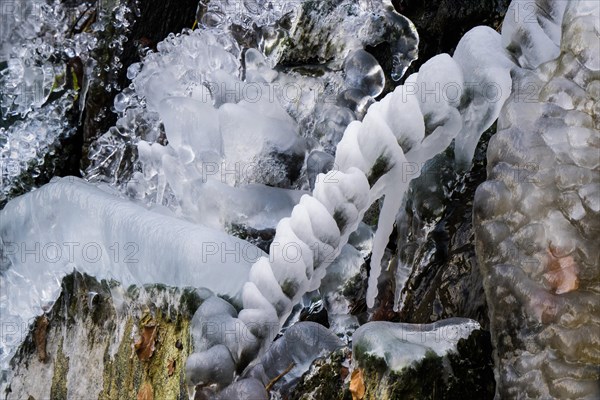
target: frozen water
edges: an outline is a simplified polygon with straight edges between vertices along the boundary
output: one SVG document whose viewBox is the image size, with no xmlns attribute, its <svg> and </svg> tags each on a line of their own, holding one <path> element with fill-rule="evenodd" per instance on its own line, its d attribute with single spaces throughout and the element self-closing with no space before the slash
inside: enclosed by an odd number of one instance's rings
<svg viewBox="0 0 600 400">
<path fill-rule="evenodd" d="M 71 91 L 55 101 L 37 110 L 30 112 L 28 119 L 16 122 L 7 128 L 0 128 L 0 205 L 14 195 L 13 192 L 25 192 L 31 189 L 32 182 L 23 178 L 29 176 L 36 178 L 45 170 L 49 168 L 49 161 L 45 159 L 46 154 L 56 149 L 62 139 L 66 139 L 74 133 L 75 129 L 65 119 L 65 114 L 72 108 L 74 95 Z"/>
<path fill-rule="evenodd" d="M 598 62 L 600 51 L 597 35 L 600 17 L 600 5 L 597 1 L 539 2 L 530 11 L 532 21 L 506 19 L 502 37 L 509 42 L 507 49 L 519 64 L 513 73 L 513 92 L 502 109 L 498 124 L 498 132 L 490 141 L 488 148 L 488 180 L 477 189 L 474 207 L 477 253 L 482 272 L 490 316 L 492 338 L 497 354 L 496 382 L 498 397 L 513 397 L 524 393 L 537 398 L 597 398 L 600 394 L 597 365 L 600 361 L 598 346 L 600 327 L 597 299 L 599 277 L 598 262 L 598 208 L 587 194 L 596 193 L 599 184 L 598 133 L 597 114 L 591 105 L 600 97 L 595 89 L 600 66 Z M 523 8 L 526 2 L 513 1 L 511 11 Z M 514 88 L 532 88 L 525 96 Z"/>
<path fill-rule="evenodd" d="M 257 380 L 252 378 L 238 380 L 230 385 L 218 394 L 217 400 L 269 400 L 269 396 L 265 388 L 264 384 Z"/>
<path fill-rule="evenodd" d="M 349 87 L 359 89 L 372 97 L 377 97 L 382 93 L 385 83 L 385 78 L 383 70 L 375 58 L 363 49 L 359 49 L 350 53 L 344 62 L 344 69 L 346 82 Z"/>
<path fill-rule="evenodd" d="M 54 159 L 53 151 L 60 140 L 68 138 L 75 130 L 74 123 L 75 117 L 71 111 L 79 106 L 79 112 L 83 111 L 86 94 L 85 86 L 95 79 L 99 73 L 93 54 L 98 47 L 111 45 L 111 54 L 104 67 L 118 69 L 120 48 L 125 36 L 121 35 L 127 27 L 117 28 L 113 37 L 104 41 L 99 40 L 100 32 L 109 21 L 114 21 L 117 15 L 128 15 L 131 10 L 124 4 L 101 4 L 94 8 L 82 1 L 71 2 L 26 0 L 17 2 L 2 0 L 0 4 L 0 64 L 4 64 L 0 72 L 0 116 L 6 131 L 1 133 L 11 140 L 0 141 L 1 165 L 3 180 L 0 191 L 0 204 L 20 192 L 29 190 L 34 185 L 24 172 L 29 170 L 33 178 L 38 178 L 42 165 L 48 162 L 47 155 Z M 83 32 L 84 25 L 93 18 L 97 19 L 88 31 Z M 20 159 L 21 165 L 16 165 L 14 160 L 5 159 L 8 152 L 12 159 Z M 13 171 L 21 171 L 23 176 L 13 177 Z M 46 165 L 47 172 L 51 175 L 53 171 Z M 82 74 L 76 73 L 78 67 L 82 69 Z"/>
<path fill-rule="evenodd" d="M 275 385 L 274 389 L 284 391 L 292 387 L 309 368 L 315 359 L 326 356 L 337 349 L 343 346 L 342 341 L 326 328 L 314 322 L 300 322 L 287 329 L 284 335 L 273 343 L 266 352 L 244 372 L 243 376 L 255 378 L 266 385 L 272 380 L 289 369 Z"/>
<path fill-rule="evenodd" d="M 473 320 L 462 318 L 452 318 L 429 324 L 413 324 L 386 322 L 370 322 L 357 329 L 353 336 L 352 349 L 354 364 L 361 367 L 368 357 L 381 358 L 390 370 L 397 372 L 424 358 L 429 351 L 441 357 L 452 351 L 456 351 L 456 347 L 459 340 L 468 338 L 473 331 L 480 328 L 480 324 Z"/>
<path fill-rule="evenodd" d="M 186 364 L 186 378 L 190 386 L 215 384 L 219 387 L 224 387 L 233 381 L 235 374 L 235 364 L 227 347 L 219 343 L 205 351 L 195 352 L 188 357 Z"/>
<path fill-rule="evenodd" d="M 328 172 L 333 169 L 334 165 L 334 157 L 331 155 L 325 152 L 317 150 L 313 150 L 309 155 L 307 159 L 306 166 L 309 184 L 311 190 L 314 189 L 316 180 L 318 175 L 322 173 L 324 174 Z"/>
<path fill-rule="evenodd" d="M 510 71 L 515 65 L 510 59 L 508 53 L 502 45 L 500 35 L 491 28 L 481 26 L 471 30 L 464 35 L 456 49 L 453 58 L 460 66 L 463 72 L 464 81 L 469 83 L 469 87 L 465 88 L 465 97 L 470 98 L 466 106 L 460 109 L 461 114 L 464 124 L 461 134 L 456 137 L 455 148 L 455 156 L 458 165 L 464 168 L 470 167 L 480 136 L 485 131 L 495 122 L 502 106 L 511 93 L 512 80 L 510 76 Z"/>
<path fill-rule="evenodd" d="M 2 293 L 7 294 L 1 304 L 2 322 L 15 318 L 26 324 L 54 302 L 59 295 L 61 278 L 74 269 L 102 279 L 115 279 L 125 286 L 158 283 L 174 286 L 208 287 L 216 293 L 227 296 L 232 299 L 239 298 L 243 285 L 249 278 L 250 265 L 265 253 L 249 243 L 216 231 L 157 212 L 149 210 L 129 200 L 119 198 L 111 190 L 99 188 L 75 178 L 56 179 L 42 188 L 10 201 L 0 213 L 0 233 L 2 240 Z M 2 361 L 3 368 L 19 344 L 6 340 L 3 336 Z M 229 258 L 224 255 L 227 248 L 230 252 Z M 229 279 L 222 279 L 220 274 L 226 274 Z"/>
</svg>

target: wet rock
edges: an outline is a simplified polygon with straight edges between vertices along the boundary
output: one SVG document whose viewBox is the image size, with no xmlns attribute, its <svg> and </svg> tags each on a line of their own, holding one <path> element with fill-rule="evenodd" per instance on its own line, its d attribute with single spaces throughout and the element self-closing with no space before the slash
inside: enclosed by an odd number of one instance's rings
<svg viewBox="0 0 600 400">
<path fill-rule="evenodd" d="M 490 336 L 488 332 L 480 330 L 474 330 L 468 338 L 459 340 L 456 346 L 456 351 L 451 351 L 442 357 L 433 352 L 426 353 L 425 357 L 398 371 L 392 371 L 383 359 L 372 356 L 366 356 L 363 360 L 360 367 L 362 371 L 365 388 L 364 400 L 405 399 L 462 399 L 466 398 L 493 399 L 495 388 Z"/>
<path fill-rule="evenodd" d="M 411 196 L 406 208 L 407 212 L 398 229 L 397 255 L 399 268 L 404 268 L 407 276 L 401 296 L 400 307 L 397 320 L 415 323 L 425 323 L 456 316 L 471 318 L 481 323 L 483 327 L 488 327 L 487 307 L 475 251 L 472 218 L 473 197 L 476 189 L 486 178 L 486 160 L 487 142 L 495 130 L 494 126 L 484 135 L 475 155 L 474 164 L 470 171 L 459 174 L 455 172 L 452 152 L 438 156 L 421 177 L 414 181 Z"/>
</svg>

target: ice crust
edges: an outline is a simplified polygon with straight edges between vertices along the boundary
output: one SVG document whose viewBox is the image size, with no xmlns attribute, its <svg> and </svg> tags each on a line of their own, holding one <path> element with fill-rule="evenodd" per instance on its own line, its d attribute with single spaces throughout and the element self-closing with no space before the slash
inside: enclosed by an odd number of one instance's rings
<svg viewBox="0 0 600 400">
<path fill-rule="evenodd" d="M 396 323 L 383 321 L 367 323 L 358 328 L 353 335 L 352 350 L 354 365 L 360 367 L 364 367 L 370 357 L 382 359 L 390 370 L 397 372 L 424 358 L 430 352 L 440 357 L 452 351 L 456 351 L 456 347 L 459 340 L 468 338 L 474 330 L 480 329 L 479 323 L 473 320 L 462 318 L 451 318 L 429 324 L 418 324 Z"/>
<path fill-rule="evenodd" d="M 181 287 L 207 287 L 214 292 L 235 299 L 248 279 L 250 267 L 257 258 L 264 256 L 264 252 L 249 243 L 217 231 L 148 209 L 129 200 L 118 197 L 111 188 L 102 189 L 76 178 L 59 178 L 41 188 L 13 200 L 0 212 L 0 235 L 2 239 L 1 290 L 3 296 L 0 308 L 2 321 L 25 329 L 32 319 L 51 306 L 58 296 L 62 277 L 76 269 L 101 279 L 115 279 L 125 286 L 161 283 Z M 4 367 L 23 338 L 5 337 L 13 331 L 5 328 L 2 339 L 2 366 Z M 229 250 L 229 257 L 225 256 L 224 250 Z"/>
<path fill-rule="evenodd" d="M 391 11 L 389 2 L 377 2 L 373 11 L 363 2 L 298 2 L 296 10 L 278 9 L 256 14 L 251 2 L 202 2 L 197 12 L 201 29 L 170 36 L 127 72 L 133 84 L 114 99 L 119 123 L 92 145 L 86 179 L 112 183 L 118 190 L 90 185 L 76 179 L 61 179 L 11 202 L 0 213 L 0 230 L 5 256 L 21 244 L 26 249 L 53 243 L 97 243 L 107 256 L 113 244 L 139 246 L 139 262 L 121 260 L 104 259 L 94 264 L 83 257 L 45 269 L 43 263 L 8 255 L 1 264 L 3 292 L 14 293 L 1 300 L 2 314 L 10 323 L 27 321 L 55 300 L 61 277 L 75 267 L 94 276 L 116 279 L 125 284 L 162 283 L 178 286 L 206 287 L 237 304 L 239 312 L 216 296 L 204 302 L 194 317 L 194 352 L 186 365 L 190 385 L 213 383 L 224 389 L 256 355 L 248 373 L 266 383 L 288 366 L 271 361 L 285 355 L 302 367 L 287 376 L 292 380 L 316 358 L 308 324 L 295 324 L 269 350 L 269 345 L 301 297 L 320 287 L 327 268 L 341 255 L 359 261 L 359 255 L 345 247 L 367 210 L 377 199 L 384 198 L 373 242 L 367 304 L 374 307 L 385 249 L 411 179 L 418 177 L 424 164 L 454 142 L 456 162 L 467 169 L 481 134 L 503 113 L 488 151 L 489 181 L 479 189 L 476 202 L 478 255 L 482 263 L 499 363 L 498 391 L 511 397 L 523 390 L 532 395 L 578 397 L 596 394 L 598 325 L 597 295 L 598 169 L 598 69 L 598 4 L 591 2 L 536 1 L 534 24 L 521 18 L 532 13 L 527 2 L 514 0 L 509 11 L 522 19 L 507 17 L 501 35 L 489 28 L 477 27 L 465 34 L 453 55 L 436 55 L 381 101 L 374 101 L 385 85 L 380 65 L 362 47 L 382 42 L 382 33 L 393 30 L 394 78 L 401 76 L 414 57 L 418 38 L 410 21 Z M 422 327 L 384 323 L 368 324 L 356 331 L 355 346 L 370 349 L 397 370 L 431 350 L 440 355 L 453 347 L 443 342 L 398 340 L 402 332 L 431 332 L 434 336 L 448 328 L 469 333 L 479 327 L 471 321 L 458 320 Z M 254 246 L 223 233 L 232 223 L 277 230 L 268 257 Z M 327 65 L 313 75 L 273 68 L 278 61 L 300 60 L 297 49 Z M 309 149 L 306 165 L 309 193 L 291 189 L 292 170 L 301 165 Z M 255 49 L 243 49 L 232 26 L 260 29 Z M 295 83 L 303 95 L 296 100 L 266 96 L 276 87 Z M 238 380 L 221 393 L 236 396 L 247 386 L 254 393 L 256 380 Z M 536 86 L 536 102 L 521 102 L 519 89 L 528 83 Z M 2 157 L 22 158 L 13 149 L 31 151 L 29 146 L 12 144 Z M 327 85 L 340 93 L 334 104 L 325 104 Z M 286 336 L 305 343 L 296 349 L 286 349 Z M 3 366 L 15 350 L 8 345 L 1 350 Z M 314 54 L 314 39 L 332 44 Z M 239 259 L 231 262 L 221 247 L 232 248 Z M 319 22 L 306 32 L 302 22 L 313 18 Z M 200 262 L 208 245 L 213 261 Z M 327 330 L 327 348 L 338 346 Z M 246 165 L 256 165 L 252 173 L 238 173 Z M 19 294 L 25 289 L 38 291 L 35 296 Z M 262 95 L 258 101 L 249 100 L 260 88 Z M 294 49 L 286 46 L 290 41 L 304 44 Z M 358 22 L 367 26 L 354 37 Z M 316 88 L 317 96 L 309 97 L 306 90 Z M 347 9 L 355 10 L 355 18 L 347 18 Z M 320 19 L 328 5 L 333 12 Z M 11 137 L 24 139 L 21 129 Z M 228 8 L 243 6 L 241 14 Z"/>
<path fill-rule="evenodd" d="M 525 396 L 529 398 L 597 398 L 600 394 L 598 366 L 600 359 L 599 262 L 598 244 L 599 234 L 598 198 L 600 185 L 599 130 L 598 122 L 600 51 L 597 35 L 600 18 L 600 4 L 594 1 L 539 1 L 529 10 L 530 20 L 506 18 L 502 33 L 509 50 L 520 66 L 514 72 L 513 93 L 503 107 L 498 123 L 498 132 L 490 141 L 488 149 L 488 180 L 477 189 L 474 206 L 477 253 L 482 272 L 490 316 L 492 339 L 495 347 L 497 396 L 503 398 Z M 526 2 L 512 1 L 511 10 L 524 6 Z"/>
<path fill-rule="evenodd" d="M 244 372 L 243 376 L 254 378 L 262 382 L 265 386 L 275 378 L 287 371 L 275 385 L 274 389 L 284 391 L 292 387 L 309 368 L 315 359 L 326 356 L 337 349 L 342 347 L 344 343 L 325 327 L 313 322 L 299 322 L 289 328 L 282 337 L 275 341 L 263 355 Z"/>
</svg>

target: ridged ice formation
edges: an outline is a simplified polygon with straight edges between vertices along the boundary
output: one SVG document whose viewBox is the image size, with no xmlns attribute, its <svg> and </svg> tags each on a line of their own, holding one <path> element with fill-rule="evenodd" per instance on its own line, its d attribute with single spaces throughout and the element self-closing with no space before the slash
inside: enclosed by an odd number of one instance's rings
<svg viewBox="0 0 600 400">
<path fill-rule="evenodd" d="M 418 73 L 408 78 L 407 82 L 379 102 L 372 105 L 362 122 L 355 121 L 350 124 L 337 148 L 333 170 L 317 177 L 312 195 L 304 195 L 289 217 L 282 219 L 277 226 L 276 234 L 268 258 L 264 257 L 252 266 L 249 280 L 242 292 L 243 308 L 238 317 L 247 327 L 242 328 L 268 343 L 277 331 L 272 329 L 265 331 L 264 326 L 277 327 L 285 321 L 292 308 L 306 292 L 318 289 L 326 269 L 336 258 L 368 208 L 378 198 L 385 196 L 374 241 L 367 304 L 373 306 L 377 288 L 376 283 L 381 270 L 380 262 L 396 216 L 411 179 L 417 176 L 423 163 L 447 148 L 464 126 L 491 124 L 495 118 L 494 111 L 484 114 L 485 124 L 478 116 L 467 113 L 462 116 L 457 106 L 463 102 L 462 110 L 469 110 L 471 96 L 463 97 L 463 75 L 458 63 L 445 54 L 433 58 L 423 65 Z M 477 28 L 467 34 L 465 48 L 471 43 L 483 44 L 501 49 L 499 36 L 489 28 Z M 474 128 L 476 141 L 482 132 Z M 440 90 L 453 87 L 453 92 Z"/>
<path fill-rule="evenodd" d="M 505 45 L 521 66 L 514 72 L 513 93 L 503 109 L 498 122 L 498 133 L 491 139 L 488 149 L 488 181 L 478 188 L 474 208 L 477 248 L 490 314 L 491 330 L 497 358 L 496 376 L 498 398 L 600 398 L 600 259 L 598 248 L 600 228 L 600 45 L 598 40 L 600 5 L 597 1 L 536 1 L 535 8 L 527 1 L 514 1 L 507 14 L 502 33 Z"/>
</svg>

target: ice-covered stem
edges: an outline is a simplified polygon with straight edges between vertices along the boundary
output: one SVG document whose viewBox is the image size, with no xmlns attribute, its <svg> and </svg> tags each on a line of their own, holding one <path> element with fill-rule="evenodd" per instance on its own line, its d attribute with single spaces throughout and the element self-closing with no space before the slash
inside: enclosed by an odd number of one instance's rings
<svg viewBox="0 0 600 400">
<path fill-rule="evenodd" d="M 464 66 L 446 54 L 436 56 L 423 65 L 418 73 L 409 77 L 405 84 L 371 107 L 362 122 L 355 121 L 348 126 L 341 141 L 337 147 L 334 170 L 318 176 L 312 196 L 306 194 L 294 209 L 291 216 L 280 221 L 268 257 L 261 258 L 251 268 L 249 279 L 242 291 L 243 308 L 237 317 L 244 327 L 264 344 L 270 342 L 288 316 L 293 306 L 307 291 L 317 289 L 328 265 L 335 259 L 371 204 L 380 197 L 385 196 L 373 249 L 367 304 L 372 308 L 377 292 L 377 281 L 381 271 L 381 262 L 388 239 L 410 181 L 418 176 L 424 163 L 447 148 L 466 124 L 470 129 L 469 141 L 477 142 L 482 131 L 495 120 L 499 107 L 487 103 L 480 105 L 481 99 L 464 89 L 463 68 L 471 76 L 477 68 L 472 63 L 480 61 L 466 56 L 471 54 L 471 46 L 487 45 L 491 50 L 499 49 L 500 59 L 505 61 L 498 34 L 489 28 L 479 27 L 466 34 L 457 56 Z M 510 93 L 510 79 L 502 81 L 504 93 Z M 508 75 L 508 67 L 502 65 L 496 70 Z M 481 74 L 480 81 L 491 79 L 490 74 Z M 484 110 L 483 117 L 478 118 L 478 111 Z"/>
<path fill-rule="evenodd" d="M 410 149 L 411 163 L 422 163 L 447 147 L 462 125 L 458 111 L 447 103 L 435 103 L 418 97 L 419 91 L 410 91 L 401 86 L 370 110 L 363 122 L 354 122 L 350 124 L 337 148 L 335 170 L 319 176 L 312 196 L 305 195 L 294 209 L 290 218 L 285 218 L 278 224 L 275 238 L 271 246 L 269 258 L 263 257 L 253 265 L 242 293 L 243 307 L 239 317 L 257 337 L 269 340 L 275 332 L 271 330 L 266 337 L 262 325 L 269 322 L 278 327 L 287 317 L 292 307 L 305 292 L 318 288 L 327 266 L 335 259 L 371 204 L 379 197 L 385 196 L 377 251 L 382 255 L 396 214 L 411 177 L 405 177 L 408 164 L 403 148 Z M 446 84 L 457 82 L 462 85 L 462 73 L 450 56 L 440 55 L 422 66 L 420 73 L 409 81 L 421 85 L 431 85 L 435 82 Z M 372 278 L 375 282 L 380 272 L 379 265 L 372 265 Z M 370 291 L 370 304 L 372 305 L 376 286 L 372 283 Z M 426 118 L 437 125 L 433 130 L 433 123 L 427 124 L 431 133 L 426 138 Z"/>
</svg>

